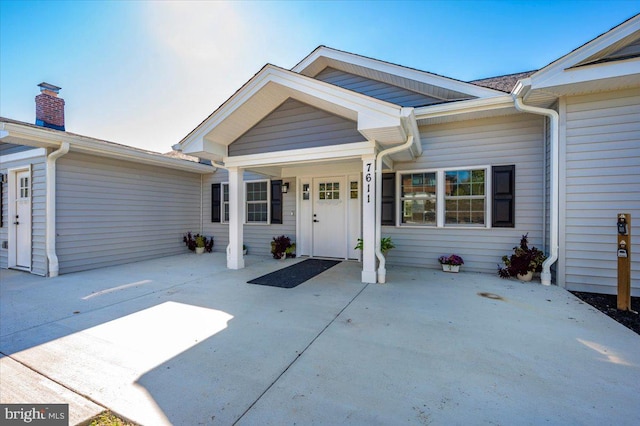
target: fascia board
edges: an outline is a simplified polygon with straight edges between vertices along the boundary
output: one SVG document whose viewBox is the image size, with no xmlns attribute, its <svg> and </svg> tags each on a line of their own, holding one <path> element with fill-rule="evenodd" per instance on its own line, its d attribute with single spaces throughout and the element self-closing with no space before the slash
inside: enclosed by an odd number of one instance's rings
<svg viewBox="0 0 640 426">
<path fill-rule="evenodd" d="M 343 106 L 350 110 L 359 112 L 365 111 L 373 115 L 378 115 L 382 114 L 398 119 L 402 107 L 397 105 L 374 98 L 355 92 L 321 81 L 308 77 L 282 70 L 276 70 L 279 72 L 273 74 L 272 81 L 294 90 L 297 90 L 323 100 L 339 105 Z"/>
<path fill-rule="evenodd" d="M 235 93 L 226 101 L 209 117 L 202 123 L 192 131 L 178 144 L 182 146 L 182 152 L 190 150 L 195 152 L 195 150 L 190 149 L 190 145 L 195 142 L 202 139 L 211 131 L 242 105 L 262 87 L 267 83 L 266 79 L 270 70 L 274 68 L 271 64 L 267 64 L 264 68 L 253 77 L 239 90 Z"/>
<path fill-rule="evenodd" d="M 365 155 L 371 155 L 375 154 L 376 146 L 374 142 L 366 141 L 361 142 L 339 145 L 281 151 L 258 154 L 245 155 L 241 156 L 225 157 L 224 162 L 225 167 L 239 167 L 243 168 L 259 166 L 289 164 L 304 163 L 335 159 L 355 158 Z"/>
<path fill-rule="evenodd" d="M 461 114 L 472 113 L 478 111 L 485 111 L 513 106 L 513 98 L 509 95 L 498 96 L 498 97 L 460 101 L 418 108 L 414 110 L 416 120 Z"/>
<path fill-rule="evenodd" d="M 618 26 L 599 36 L 589 42 L 553 62 L 530 76 L 534 88 L 545 86 L 549 86 L 546 81 L 553 78 L 557 74 L 589 58 L 614 43 L 640 30 L 640 15 L 639 14 Z"/>
<path fill-rule="evenodd" d="M 587 65 L 577 68 L 564 69 L 559 72 L 549 76 L 543 81 L 532 78 L 532 90 L 547 88 L 569 84 L 580 83 L 624 76 L 640 74 L 640 58 L 634 58 L 621 61 Z"/>
<path fill-rule="evenodd" d="M 62 140 L 59 134 L 52 134 L 50 130 L 38 129 L 33 127 L 12 123 L 2 123 L 2 129 L 5 133 L 4 139 L 9 139 L 13 143 L 42 148 L 58 148 Z"/>
<path fill-rule="evenodd" d="M 43 148 L 58 148 L 62 142 L 69 142 L 71 151 L 92 154 L 141 163 L 200 173 L 212 173 L 215 169 L 211 166 L 163 156 L 162 154 L 144 151 L 123 145 L 109 143 L 82 136 L 65 133 L 53 132 L 47 129 L 42 129 L 10 123 L 3 123 L 5 131 L 9 133 L 8 137 L 19 140 L 22 145 L 35 146 Z"/>
<path fill-rule="evenodd" d="M 118 158 L 129 161 L 170 168 L 201 173 L 210 173 L 216 170 L 211 166 L 203 164 L 162 156 L 163 154 L 140 151 L 124 146 L 115 146 L 107 145 L 98 141 L 92 141 L 75 137 L 69 140 L 71 147 L 71 151 L 83 152 L 98 155 L 102 155 L 113 158 Z"/>
<path fill-rule="evenodd" d="M 483 98 L 494 96 L 503 92 L 452 79 L 434 74 L 378 60 L 331 49 L 326 47 L 322 47 L 317 49 L 300 63 L 291 70 L 294 72 L 301 73 L 314 62 L 324 57 L 372 69 L 405 78 L 441 87 L 473 96 Z"/>
<path fill-rule="evenodd" d="M 307 68 L 322 57 L 326 57 L 331 56 L 331 53 L 337 52 L 333 49 L 329 48 L 325 46 L 319 46 L 296 65 L 290 71 L 297 73 L 301 73 Z"/>
</svg>

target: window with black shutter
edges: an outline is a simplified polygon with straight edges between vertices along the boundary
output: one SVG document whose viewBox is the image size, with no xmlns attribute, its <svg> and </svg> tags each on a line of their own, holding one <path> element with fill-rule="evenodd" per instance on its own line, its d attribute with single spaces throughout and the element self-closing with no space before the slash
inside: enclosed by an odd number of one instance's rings
<svg viewBox="0 0 640 426">
<path fill-rule="evenodd" d="M 492 217 L 492 227 L 515 227 L 515 165 L 508 165 L 506 166 L 496 166 L 492 167 L 493 208 Z"/>
<path fill-rule="evenodd" d="M 221 222 L 221 183 L 215 183 L 211 185 L 211 222 Z"/>
<path fill-rule="evenodd" d="M 381 217 L 381 224 L 393 226 L 395 225 L 395 173 L 384 173 L 382 176 L 382 198 L 381 202 L 382 206 Z"/>
<path fill-rule="evenodd" d="M 283 224 L 283 207 L 282 180 L 272 180 L 271 183 L 271 224 Z"/>
</svg>

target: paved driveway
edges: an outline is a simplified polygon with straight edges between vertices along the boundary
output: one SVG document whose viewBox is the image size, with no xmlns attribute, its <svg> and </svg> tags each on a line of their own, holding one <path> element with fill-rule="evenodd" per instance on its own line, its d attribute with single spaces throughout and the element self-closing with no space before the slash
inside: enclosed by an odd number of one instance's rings
<svg viewBox="0 0 640 426">
<path fill-rule="evenodd" d="M 364 424 L 640 424 L 640 337 L 557 287 L 498 279 L 492 275 L 468 273 L 446 274 L 438 271 L 390 267 L 387 285 L 361 284 L 359 264 L 344 262 L 292 290 L 246 284 L 248 280 L 299 260 L 278 261 L 249 256 L 245 270 L 227 271 L 223 254 L 197 256 L 190 254 L 46 279 L 6 270 L 0 271 L 0 402 L 70 402 L 72 423 L 81 422 L 105 407 L 143 425 Z"/>
</svg>

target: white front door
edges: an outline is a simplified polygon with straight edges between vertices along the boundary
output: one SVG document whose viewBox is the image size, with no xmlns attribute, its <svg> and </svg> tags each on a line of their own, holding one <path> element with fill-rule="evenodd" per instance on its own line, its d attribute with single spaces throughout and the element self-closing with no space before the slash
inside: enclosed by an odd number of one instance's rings
<svg viewBox="0 0 640 426">
<path fill-rule="evenodd" d="M 16 172 L 15 187 L 15 217 L 10 219 L 15 227 L 15 266 L 19 268 L 31 269 L 31 187 L 30 170 Z"/>
<path fill-rule="evenodd" d="M 313 256 L 341 258 L 347 258 L 346 208 L 346 189 L 344 177 L 323 177 L 313 179 L 314 189 L 312 193 L 314 198 L 312 219 L 313 233 Z"/>
</svg>

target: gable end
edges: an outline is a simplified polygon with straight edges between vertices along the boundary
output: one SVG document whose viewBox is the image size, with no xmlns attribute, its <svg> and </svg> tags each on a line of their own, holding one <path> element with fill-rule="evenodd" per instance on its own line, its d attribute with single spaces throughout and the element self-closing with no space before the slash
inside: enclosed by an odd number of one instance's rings
<svg viewBox="0 0 640 426">
<path fill-rule="evenodd" d="M 235 156 L 256 154 L 294 149 L 310 148 L 365 141 L 365 137 L 357 131 L 357 123 L 327 112 L 291 98 L 287 100 L 244 134 L 228 146 L 228 156 Z"/>
</svg>

